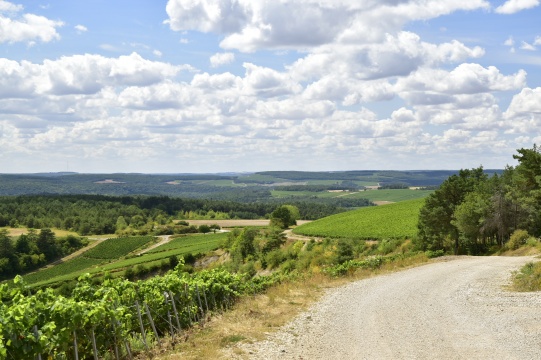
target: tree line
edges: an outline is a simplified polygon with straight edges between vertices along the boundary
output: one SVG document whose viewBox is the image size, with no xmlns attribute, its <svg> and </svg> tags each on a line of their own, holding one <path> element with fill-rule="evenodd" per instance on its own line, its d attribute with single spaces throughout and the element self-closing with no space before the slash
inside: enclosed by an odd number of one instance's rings
<svg viewBox="0 0 541 360">
<path fill-rule="evenodd" d="M 248 219 L 268 218 L 274 210 L 285 203 L 292 204 L 299 209 L 300 218 L 312 220 L 344 211 L 346 207 L 370 205 L 366 199 L 338 199 L 333 202 L 324 202 L 291 200 L 245 203 L 220 200 L 181 198 L 175 198 L 164 196 L 113 196 L 91 195 L 27 195 L 29 196 L 0 197 L 0 227 L 56 228 L 73 231 L 83 236 L 97 234 L 111 234 L 122 228 L 129 226 L 134 229 L 142 229 L 146 226 L 150 228 L 154 225 L 164 225 L 174 219 L 184 219 L 186 213 L 192 214 L 194 218 L 212 218 L 212 215 L 233 219 L 237 218 Z"/>
<path fill-rule="evenodd" d="M 47 228 L 43 228 L 39 233 L 35 230 L 31 229 L 27 234 L 21 234 L 15 242 L 8 234 L 7 229 L 0 229 L 0 279 L 6 279 L 12 277 L 17 274 L 31 271 L 71 253 L 79 249 L 88 244 L 88 241 L 72 235 L 57 238 L 53 232 Z"/>
<path fill-rule="evenodd" d="M 490 177 L 484 172 L 482 167 L 471 169 L 463 169 L 443 182 L 439 189 L 427 197 L 425 204 L 421 209 L 419 216 L 417 246 L 424 250 L 443 250 L 457 254 L 480 254 L 488 252 L 493 247 L 502 247 L 508 242 L 514 232 L 522 230 L 535 237 L 541 236 L 541 149 L 535 145 L 530 149 L 522 148 L 512 157 L 518 161 L 518 166 L 507 166 L 503 172 Z"/>
</svg>

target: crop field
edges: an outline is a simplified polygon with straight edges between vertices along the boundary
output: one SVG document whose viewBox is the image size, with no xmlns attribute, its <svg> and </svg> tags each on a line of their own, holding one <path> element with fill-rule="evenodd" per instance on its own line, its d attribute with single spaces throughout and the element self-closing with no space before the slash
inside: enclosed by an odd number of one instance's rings
<svg viewBox="0 0 541 360">
<path fill-rule="evenodd" d="M 215 248 L 219 243 L 221 241 L 226 239 L 228 234 L 226 233 L 218 233 L 216 234 L 195 235 L 189 236 L 185 236 L 176 238 L 167 243 L 160 246 L 148 252 L 149 253 L 157 253 L 170 250 L 177 249 L 190 249 L 190 252 L 199 252 L 203 253 L 211 250 Z"/>
<path fill-rule="evenodd" d="M 101 263 L 103 260 L 87 258 L 80 256 L 73 259 L 33 273 L 23 276 L 26 283 L 31 284 L 46 282 L 51 279 L 55 279 L 62 276 L 69 275 L 74 278 L 78 274 L 82 273 L 83 271 Z"/>
<path fill-rule="evenodd" d="M 424 203 L 424 199 L 415 199 L 382 206 L 364 208 L 327 217 L 298 227 L 293 230 L 293 233 L 306 236 L 323 237 L 346 238 L 382 240 L 383 239 L 412 237 L 416 234 L 418 217 L 420 208 Z"/>
<path fill-rule="evenodd" d="M 302 197 L 315 196 L 319 198 L 332 198 L 336 197 L 340 195 L 350 194 L 346 192 L 333 192 L 323 191 L 319 192 L 303 191 L 290 191 L 272 190 L 271 193 L 274 198 L 281 198 L 298 197 Z"/>
<path fill-rule="evenodd" d="M 163 259 L 167 260 L 171 256 L 177 256 L 189 253 L 195 254 L 200 253 L 206 253 L 216 248 L 221 241 L 227 237 L 227 233 L 217 233 L 219 234 L 194 235 L 179 237 L 148 252 L 141 255 L 125 258 L 125 256 L 147 244 L 154 238 L 150 236 L 141 237 L 110 238 L 77 257 L 49 268 L 24 276 L 25 281 L 29 284 L 38 285 L 52 284 L 57 282 L 75 279 L 85 273 L 95 274 L 107 271 L 118 274 L 123 272 L 125 268 L 142 264 L 149 266 L 156 264 L 160 264 Z"/>
<path fill-rule="evenodd" d="M 139 236 L 137 237 L 111 238 L 100 243 L 94 247 L 78 256 L 65 262 L 38 271 L 24 276 L 25 281 L 29 284 L 43 284 L 55 282 L 68 279 L 73 279 L 86 272 L 94 272 L 101 271 L 102 267 L 97 268 L 97 265 L 115 260 L 125 256 L 151 241 L 155 238 L 151 236 Z"/>
<path fill-rule="evenodd" d="M 103 259 L 117 259 L 124 256 L 148 243 L 155 238 L 151 236 L 136 236 L 134 237 L 110 238 L 81 255 L 86 258 Z"/>
<path fill-rule="evenodd" d="M 426 197 L 434 190 L 394 189 L 384 189 L 380 190 L 371 190 L 352 192 L 326 192 L 328 191 L 320 192 L 298 191 L 271 191 L 273 197 L 280 198 L 314 196 L 321 198 L 333 198 L 337 197 L 358 198 L 363 198 L 372 201 L 381 201 L 396 202 Z"/>
<path fill-rule="evenodd" d="M 423 190 L 401 189 L 383 189 L 381 190 L 370 190 L 354 193 L 348 196 L 368 199 L 371 201 L 381 201 L 398 202 L 408 200 L 423 198 L 427 196 L 433 192 L 433 190 Z"/>
</svg>

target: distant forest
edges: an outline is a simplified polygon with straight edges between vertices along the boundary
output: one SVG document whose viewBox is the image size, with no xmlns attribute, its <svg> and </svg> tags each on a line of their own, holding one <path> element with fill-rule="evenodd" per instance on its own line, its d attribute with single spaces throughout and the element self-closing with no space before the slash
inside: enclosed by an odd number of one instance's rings
<svg viewBox="0 0 541 360">
<path fill-rule="evenodd" d="M 108 195 L 120 196 L 131 195 L 171 196 L 175 197 L 200 198 L 241 202 L 256 202 L 271 199 L 271 189 L 282 186 L 284 181 L 300 185 L 307 181 L 336 181 L 334 185 L 328 185 L 328 190 L 353 187 L 353 181 L 378 183 L 382 186 L 399 183 L 408 186 L 438 186 L 450 176 L 455 175 L 458 171 L 445 170 L 441 171 L 366 171 L 317 172 L 283 171 L 272 171 L 249 174 L 224 175 L 218 174 L 88 174 L 66 173 L 16 174 L 0 174 L 0 196 L 65 194 Z M 484 170 L 488 175 L 501 174 L 503 170 Z M 320 191 L 325 188 L 321 186 L 312 190 Z M 311 191 L 309 187 L 304 191 Z"/>
<path fill-rule="evenodd" d="M 249 219 L 265 218 L 284 202 L 277 201 L 245 203 L 218 200 L 179 198 L 160 196 L 123 196 L 81 195 L 35 195 L 31 196 L 0 197 L 0 226 L 39 228 L 56 228 L 74 231 L 82 235 L 115 233 L 122 226 L 128 225 L 142 233 L 150 231 L 152 226 L 169 223 L 172 219 L 184 219 L 188 213 L 194 218 L 212 218 L 219 216 L 232 219 L 236 218 Z M 302 219 L 316 219 L 344 211 L 346 207 L 372 205 L 367 199 L 336 199 L 335 203 L 343 202 L 342 206 L 326 203 L 320 200 L 316 202 L 296 201 L 287 201 L 287 203 L 298 207 Z"/>
</svg>

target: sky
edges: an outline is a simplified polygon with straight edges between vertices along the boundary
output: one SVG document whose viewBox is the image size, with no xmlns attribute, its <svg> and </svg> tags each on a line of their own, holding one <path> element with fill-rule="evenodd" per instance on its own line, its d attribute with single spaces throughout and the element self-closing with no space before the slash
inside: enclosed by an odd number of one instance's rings
<svg viewBox="0 0 541 360">
<path fill-rule="evenodd" d="M 541 0 L 113 0 L 0 1 L 0 174 L 73 171 L 83 173 L 206 173 L 281 170 L 322 171 L 359 170 L 414 170 L 484 168 L 493 169 L 515 164 L 512 156 L 519 149 L 541 144 Z"/>
</svg>

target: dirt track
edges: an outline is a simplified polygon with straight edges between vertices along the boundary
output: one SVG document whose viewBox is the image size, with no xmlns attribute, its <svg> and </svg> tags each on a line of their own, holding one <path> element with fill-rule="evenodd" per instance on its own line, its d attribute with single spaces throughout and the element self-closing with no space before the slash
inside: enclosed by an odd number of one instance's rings
<svg viewBox="0 0 541 360">
<path fill-rule="evenodd" d="M 258 220 L 185 220 L 191 225 L 199 226 L 200 225 L 208 225 L 217 224 L 221 227 L 226 227 L 224 228 L 233 227 L 258 226 L 268 226 L 270 221 L 265 219 L 260 219 Z M 306 220 L 298 220 L 297 223 L 299 225 L 310 222 Z"/>
<path fill-rule="evenodd" d="M 541 359 L 541 293 L 516 293 L 504 291 L 502 287 L 509 282 L 510 273 L 533 258 L 527 257 L 462 257 L 451 261 L 440 262 L 388 275 L 355 282 L 341 288 L 332 290 L 312 308 L 263 342 L 245 345 L 243 349 L 255 359 Z"/>
</svg>

